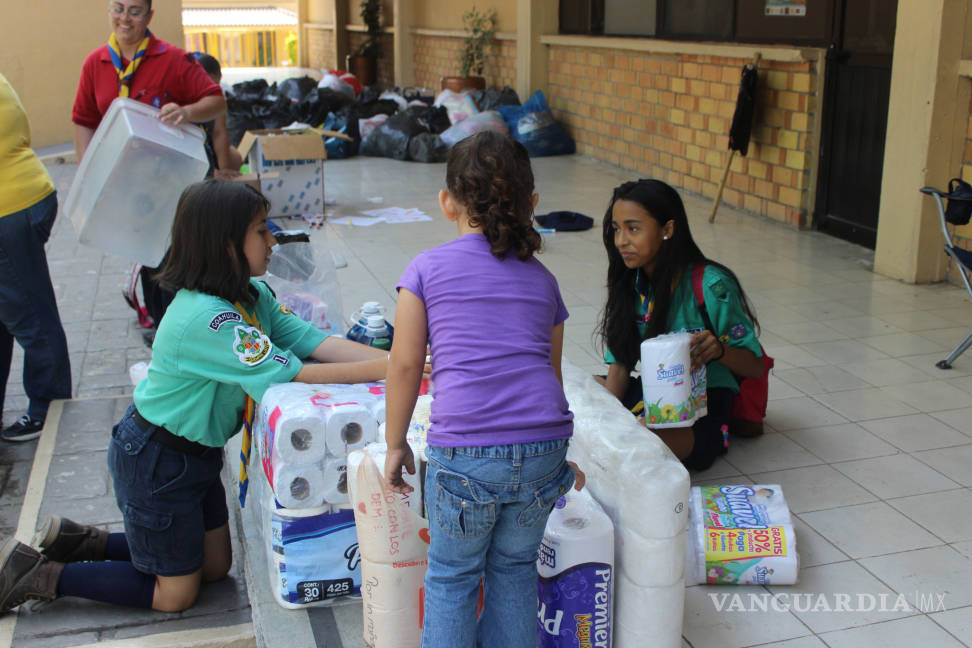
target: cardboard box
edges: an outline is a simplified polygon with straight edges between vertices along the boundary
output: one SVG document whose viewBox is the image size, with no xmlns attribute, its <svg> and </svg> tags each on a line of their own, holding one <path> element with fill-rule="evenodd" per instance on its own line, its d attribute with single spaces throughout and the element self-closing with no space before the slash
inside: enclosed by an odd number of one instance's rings
<svg viewBox="0 0 972 648">
<path fill-rule="evenodd" d="M 327 156 L 323 136 L 351 139 L 345 135 L 331 131 L 308 128 L 299 130 L 275 129 L 247 131 L 240 142 L 239 149 L 241 156 L 248 159 L 250 170 L 258 175 L 261 190 L 271 203 L 270 217 L 288 217 L 324 213 L 324 186 L 323 163 Z"/>
</svg>

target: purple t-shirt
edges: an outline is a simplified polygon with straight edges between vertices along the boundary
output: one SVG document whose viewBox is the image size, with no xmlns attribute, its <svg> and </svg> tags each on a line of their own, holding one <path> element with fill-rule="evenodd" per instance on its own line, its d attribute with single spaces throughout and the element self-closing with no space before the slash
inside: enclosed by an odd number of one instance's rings
<svg viewBox="0 0 972 648">
<path fill-rule="evenodd" d="M 427 314 L 432 359 L 434 391 L 428 442 L 433 445 L 450 447 L 504 445 L 571 437 L 573 416 L 550 361 L 552 330 L 568 317 L 555 277 L 534 257 L 524 262 L 511 255 L 501 260 L 492 255 L 486 237 L 475 232 L 421 253 L 407 267 L 396 288 L 405 288 L 423 300 Z"/>
</svg>

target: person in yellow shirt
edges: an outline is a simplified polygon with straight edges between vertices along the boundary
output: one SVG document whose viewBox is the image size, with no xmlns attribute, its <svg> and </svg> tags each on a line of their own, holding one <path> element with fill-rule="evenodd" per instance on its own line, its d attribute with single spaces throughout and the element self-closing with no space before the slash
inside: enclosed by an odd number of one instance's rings
<svg viewBox="0 0 972 648">
<path fill-rule="evenodd" d="M 66 338 L 59 316 L 44 247 L 50 235 L 57 212 L 57 197 L 52 179 L 30 146 L 30 134 L 27 116 L 18 96 L 5 77 L 0 73 L 0 412 L 2 412 L 15 338 L 24 350 L 23 384 L 29 400 L 27 411 L 18 421 L 2 429 L 0 436 L 4 441 L 21 442 L 37 438 L 41 432 L 51 399 L 71 397 L 71 374 Z"/>
</svg>

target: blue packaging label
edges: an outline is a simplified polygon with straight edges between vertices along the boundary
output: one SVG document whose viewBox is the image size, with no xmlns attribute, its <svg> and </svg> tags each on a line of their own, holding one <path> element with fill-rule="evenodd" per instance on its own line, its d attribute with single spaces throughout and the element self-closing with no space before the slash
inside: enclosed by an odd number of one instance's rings
<svg viewBox="0 0 972 648">
<path fill-rule="evenodd" d="M 282 559 L 278 564 L 282 600 L 292 603 L 305 604 L 342 596 L 359 594 L 361 582 L 360 559 L 352 509 L 332 514 L 324 514 L 301 518 L 285 518 L 274 514 L 271 527 L 274 553 Z"/>
<path fill-rule="evenodd" d="M 602 563 L 585 563 L 570 568 L 552 577 L 538 577 L 539 606 L 538 611 L 538 648 L 608 648 L 611 644 L 611 629 L 613 574 L 612 566 Z"/>
</svg>

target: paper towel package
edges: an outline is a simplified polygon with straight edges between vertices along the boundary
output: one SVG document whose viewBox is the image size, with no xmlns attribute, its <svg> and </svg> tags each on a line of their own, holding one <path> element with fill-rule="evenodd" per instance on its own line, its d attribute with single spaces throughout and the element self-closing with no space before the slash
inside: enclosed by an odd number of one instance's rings
<svg viewBox="0 0 972 648">
<path fill-rule="evenodd" d="M 180 195 L 187 186 L 204 178 L 209 166 L 204 146 L 205 136 L 202 130 L 191 124 L 172 126 L 158 120 L 158 109 L 128 98 L 118 98 L 113 101 L 94 134 L 78 169 L 64 205 L 64 211 L 72 221 L 79 241 L 125 259 L 153 267 L 159 264 L 169 244 L 171 227 Z"/>
<path fill-rule="evenodd" d="M 363 634 L 365 642 L 373 648 L 419 648 L 421 639 L 422 583 L 428 563 L 427 556 L 429 537 L 428 523 L 411 508 L 403 504 L 397 494 L 387 489 L 381 472 L 369 454 L 365 454 L 351 478 L 355 480 L 353 504 L 362 564 Z"/>
<path fill-rule="evenodd" d="M 641 345 L 641 372 L 646 422 L 652 428 L 687 427 L 707 414 L 706 375 L 705 365 L 696 370 L 691 369 L 690 343 L 691 334 L 683 332 L 661 335 L 643 341 Z"/>
<path fill-rule="evenodd" d="M 572 490 L 558 500 L 548 519 L 538 554 L 538 648 L 573 648 L 577 646 L 611 646 L 614 594 L 614 528 L 609 518 L 586 490 Z"/>
<path fill-rule="evenodd" d="M 686 581 L 692 584 L 783 585 L 797 583 L 799 567 L 796 538 L 788 508 L 779 485 L 736 485 L 695 487 L 691 489 L 690 502 L 691 509 L 686 558 Z"/>
<path fill-rule="evenodd" d="M 563 363 L 564 388 L 574 419 L 574 434 L 568 450 L 568 458 L 578 463 L 588 479 L 585 488 L 614 523 L 615 569 L 615 612 L 613 630 L 613 648 L 680 647 L 684 598 L 684 578 L 689 488 L 689 477 L 685 468 L 656 435 L 639 423 L 621 403 L 589 374 L 565 359 Z"/>
</svg>

